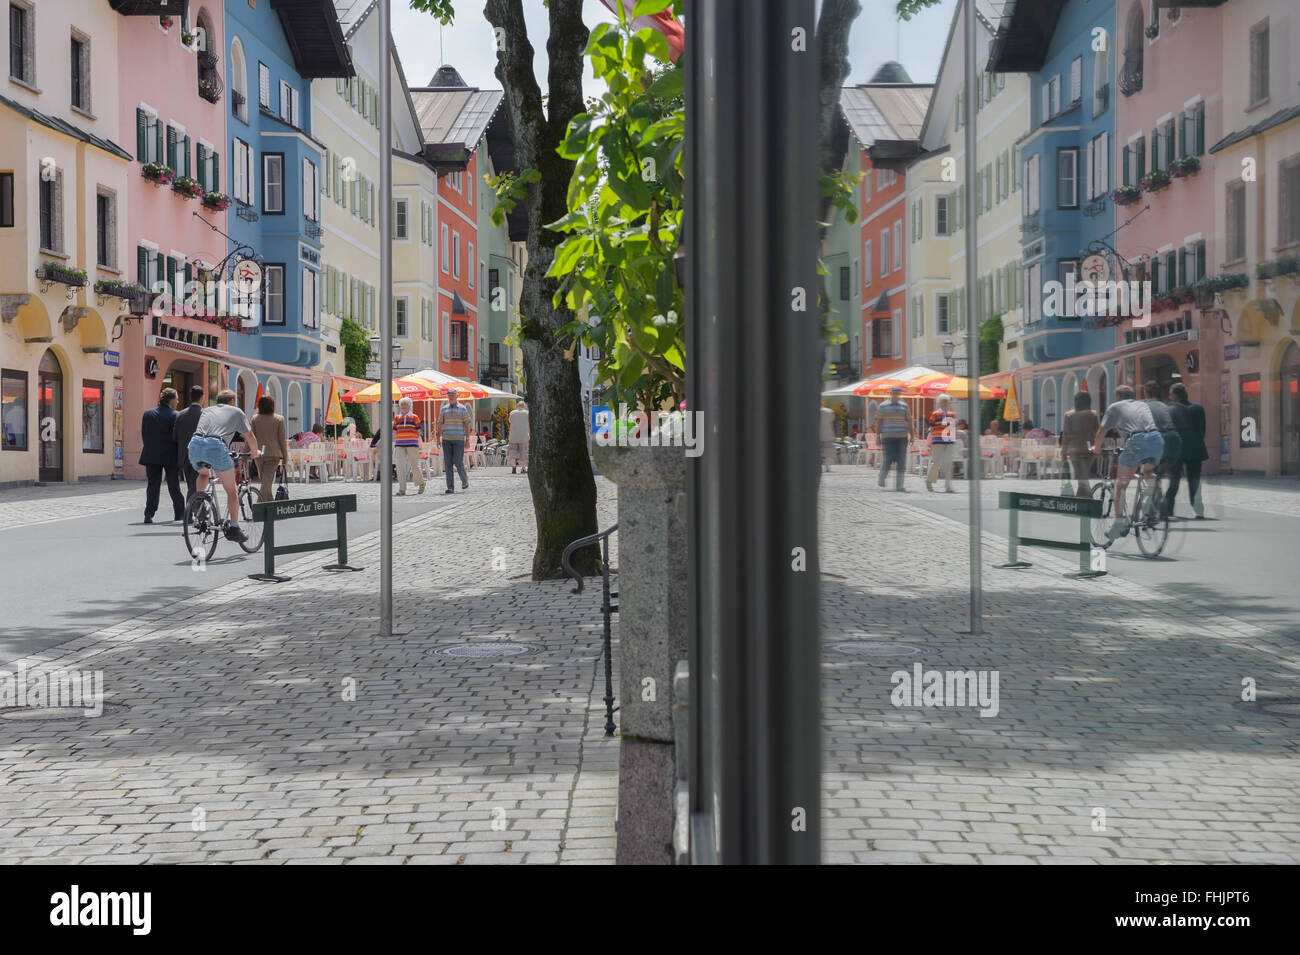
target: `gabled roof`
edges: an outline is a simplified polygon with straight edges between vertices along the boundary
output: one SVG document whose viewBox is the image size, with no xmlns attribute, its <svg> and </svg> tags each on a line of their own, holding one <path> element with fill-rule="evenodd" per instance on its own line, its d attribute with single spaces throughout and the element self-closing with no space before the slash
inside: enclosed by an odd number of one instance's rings
<svg viewBox="0 0 1300 955">
<path fill-rule="evenodd" d="M 1041 71 L 1046 59 L 1049 47 L 1066 0 L 1008 0 L 994 37 L 990 51 L 988 72 L 1021 72 L 1032 73 Z"/>
<path fill-rule="evenodd" d="M 352 77 L 355 73 L 336 8 L 333 0 L 269 0 L 270 8 L 277 14 L 293 57 L 296 71 L 306 79 Z"/>
<path fill-rule="evenodd" d="M 1213 154 L 1256 136 L 1271 129 L 1296 119 L 1300 117 L 1300 106 L 1285 109 L 1274 113 L 1253 125 L 1226 135 L 1223 139 L 1209 148 L 1208 152 Z"/>
<path fill-rule="evenodd" d="M 0 94 L 0 104 L 5 106 L 41 125 L 71 137 L 95 146 L 124 160 L 131 161 L 133 157 L 114 142 L 102 138 L 86 131 L 61 118 L 47 114 L 23 105 Z"/>
<path fill-rule="evenodd" d="M 919 138 L 933 89 L 931 85 L 907 83 L 872 83 L 842 88 L 840 101 L 841 112 L 854 135 L 873 161 L 906 159 L 919 154 Z"/>
<path fill-rule="evenodd" d="M 379 0 L 332 0 L 345 40 L 350 40 L 372 11 L 378 8 Z"/>
<path fill-rule="evenodd" d="M 502 90 L 482 90 L 466 86 L 462 79 L 458 85 L 414 87 L 410 92 L 425 143 L 426 156 L 436 164 L 455 167 L 466 163 L 486 132 L 503 99 Z M 433 79 L 460 80 L 453 68 L 443 66 Z"/>
</svg>

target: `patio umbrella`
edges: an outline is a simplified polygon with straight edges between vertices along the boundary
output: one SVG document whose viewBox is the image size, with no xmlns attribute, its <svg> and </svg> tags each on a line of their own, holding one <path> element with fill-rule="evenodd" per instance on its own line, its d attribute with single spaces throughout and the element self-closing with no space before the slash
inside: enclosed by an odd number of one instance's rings
<svg viewBox="0 0 1300 955">
<path fill-rule="evenodd" d="M 943 395 L 964 399 L 968 397 L 969 392 L 968 383 L 969 379 L 943 373 L 938 373 L 931 377 L 914 381 L 909 389 L 914 393 L 923 397 L 935 397 Z M 992 387 L 981 383 L 978 390 L 980 399 L 984 400 L 1004 397 L 1005 393 L 999 388 Z"/>
<path fill-rule="evenodd" d="M 393 399 L 397 400 L 403 397 L 409 397 L 415 400 L 435 399 L 439 397 L 438 387 L 430 382 L 407 377 L 393 379 L 391 383 Z M 360 403 L 377 403 L 381 401 L 382 395 L 381 384 L 377 382 L 357 391 L 351 391 L 342 396 L 343 401 Z"/>
</svg>

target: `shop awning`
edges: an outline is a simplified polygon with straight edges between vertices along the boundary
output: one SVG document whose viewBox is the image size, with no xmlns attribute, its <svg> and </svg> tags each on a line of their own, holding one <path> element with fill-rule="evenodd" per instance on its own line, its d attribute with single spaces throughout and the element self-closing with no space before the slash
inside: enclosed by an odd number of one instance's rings
<svg viewBox="0 0 1300 955">
<path fill-rule="evenodd" d="M 342 387 L 354 389 L 368 387 L 372 382 L 336 373 L 332 374 L 321 370 L 281 364 L 232 354 L 225 351 L 200 346 L 148 334 L 145 338 L 145 348 L 172 352 L 183 355 L 268 373 L 273 373 L 290 380 L 326 384 L 332 380 L 338 382 Z"/>
</svg>

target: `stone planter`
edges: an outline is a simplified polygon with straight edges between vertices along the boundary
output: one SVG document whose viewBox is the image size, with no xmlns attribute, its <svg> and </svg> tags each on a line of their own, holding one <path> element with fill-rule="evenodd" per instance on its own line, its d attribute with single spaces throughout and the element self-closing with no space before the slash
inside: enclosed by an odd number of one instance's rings
<svg viewBox="0 0 1300 955">
<path fill-rule="evenodd" d="M 673 710 L 673 681 L 678 662 L 687 656 L 688 583 L 685 514 L 685 450 L 680 447 L 595 447 L 593 456 L 602 474 L 618 485 L 619 557 L 620 748 L 619 801 L 616 860 L 620 864 L 671 864 L 676 773 Z"/>
</svg>

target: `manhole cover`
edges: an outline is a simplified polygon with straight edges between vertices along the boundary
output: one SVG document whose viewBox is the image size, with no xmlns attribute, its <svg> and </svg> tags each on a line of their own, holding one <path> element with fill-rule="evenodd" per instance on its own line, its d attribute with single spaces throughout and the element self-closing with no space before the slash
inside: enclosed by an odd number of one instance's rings
<svg viewBox="0 0 1300 955">
<path fill-rule="evenodd" d="M 99 712 L 89 714 L 84 707 L 55 706 L 51 707 L 8 707 L 0 708 L 0 719 L 41 721 L 90 719 L 117 713 L 127 709 L 123 704 L 102 703 Z"/>
<path fill-rule="evenodd" d="M 533 654 L 541 651 L 540 647 L 521 644 L 498 642 L 468 643 L 435 648 L 430 652 L 437 655 L 460 659 L 488 659 L 513 657 Z"/>
<path fill-rule="evenodd" d="M 929 648 L 913 645 L 898 643 L 867 641 L 852 641 L 830 645 L 830 649 L 846 655 L 863 656 L 897 657 L 904 656 L 915 656 L 926 652 Z"/>
</svg>

